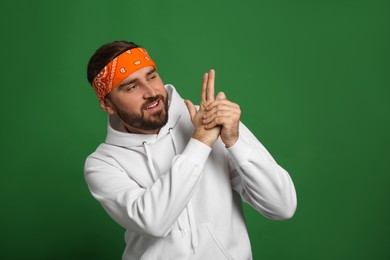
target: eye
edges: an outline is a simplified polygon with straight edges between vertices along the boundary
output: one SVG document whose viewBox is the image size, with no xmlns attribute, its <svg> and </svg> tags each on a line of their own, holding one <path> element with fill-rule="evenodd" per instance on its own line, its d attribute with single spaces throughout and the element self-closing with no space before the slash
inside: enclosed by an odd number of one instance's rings
<svg viewBox="0 0 390 260">
<path fill-rule="evenodd" d="M 135 90 L 137 86 L 138 85 L 134 84 L 132 85 L 128 85 L 125 90 L 128 92 L 131 92 Z"/>
<path fill-rule="evenodd" d="M 156 74 L 152 74 L 148 79 L 149 80 L 155 79 L 157 76 Z"/>
</svg>

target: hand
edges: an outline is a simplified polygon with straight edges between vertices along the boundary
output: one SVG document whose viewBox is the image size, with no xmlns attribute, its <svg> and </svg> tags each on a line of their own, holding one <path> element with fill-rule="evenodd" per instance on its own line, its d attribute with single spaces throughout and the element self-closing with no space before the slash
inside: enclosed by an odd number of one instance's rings
<svg viewBox="0 0 390 260">
<path fill-rule="evenodd" d="M 217 96 L 215 101 L 209 103 L 203 116 L 203 123 L 206 129 L 211 129 L 217 126 L 222 126 L 221 132 L 220 136 L 222 141 L 226 147 L 230 147 L 235 144 L 238 139 L 239 135 L 239 126 L 241 111 L 239 105 L 227 100 L 225 95 L 223 92 L 219 92 Z"/>
<path fill-rule="evenodd" d="M 215 73 L 214 69 L 209 72 L 204 74 L 202 84 L 201 98 L 201 102 L 200 107 L 198 111 L 190 100 L 185 100 L 185 103 L 190 114 L 191 119 L 194 126 L 195 130 L 192 137 L 206 144 L 211 147 L 217 139 L 221 131 L 221 127 L 217 126 L 218 127 L 210 128 L 206 129 L 202 122 L 203 117 L 206 111 L 206 107 L 214 101 L 214 95 Z"/>
</svg>

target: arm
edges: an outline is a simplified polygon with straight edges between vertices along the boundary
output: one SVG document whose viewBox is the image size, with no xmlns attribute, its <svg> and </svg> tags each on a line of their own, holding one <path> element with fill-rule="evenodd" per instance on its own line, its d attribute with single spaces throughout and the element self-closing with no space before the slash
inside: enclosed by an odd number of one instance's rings
<svg viewBox="0 0 390 260">
<path fill-rule="evenodd" d="M 288 173 L 283 168 L 279 166 L 267 150 L 245 126 L 240 123 L 240 136 L 236 143 L 228 149 L 228 157 L 233 160 L 228 160 L 232 178 L 232 187 L 240 194 L 242 198 L 258 211 L 268 218 L 280 220 L 291 218 L 295 213 L 297 202 L 294 185 Z"/>
<path fill-rule="evenodd" d="M 203 173 L 203 168 L 210 152 L 211 148 L 192 138 L 183 152 L 183 153 L 174 157 L 171 169 L 166 173 L 162 175 L 149 188 L 142 188 L 121 169 L 107 162 L 100 160 L 98 156 L 90 156 L 87 160 L 85 166 L 85 175 L 86 181 L 92 194 L 102 205 L 110 216 L 118 223 L 125 228 L 137 233 L 145 234 L 156 237 L 161 237 L 168 234 L 173 224 L 181 213 L 194 193 Z"/>
<path fill-rule="evenodd" d="M 296 208 L 296 196 L 295 189 L 290 177 L 286 171 L 278 165 L 269 153 L 250 131 L 240 122 L 241 109 L 238 105 L 228 100 L 223 92 L 220 92 L 214 101 L 208 105 L 202 119 L 206 129 L 211 129 L 215 127 L 221 127 L 221 132 L 220 136 L 222 141 L 228 150 L 229 157 L 233 159 L 227 161 L 235 163 L 230 167 L 232 170 L 231 174 L 236 177 L 232 178 L 233 187 L 240 193 L 243 199 L 264 215 L 273 219 L 287 219 L 292 217 Z"/>
</svg>

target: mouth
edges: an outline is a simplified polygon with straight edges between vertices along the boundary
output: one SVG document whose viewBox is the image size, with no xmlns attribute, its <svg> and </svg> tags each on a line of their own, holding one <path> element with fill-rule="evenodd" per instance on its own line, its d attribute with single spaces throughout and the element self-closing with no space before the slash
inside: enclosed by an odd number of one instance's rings
<svg viewBox="0 0 390 260">
<path fill-rule="evenodd" d="M 145 110 L 150 110 L 157 109 L 159 107 L 160 103 L 161 100 L 159 99 L 151 103 L 145 107 Z"/>
</svg>

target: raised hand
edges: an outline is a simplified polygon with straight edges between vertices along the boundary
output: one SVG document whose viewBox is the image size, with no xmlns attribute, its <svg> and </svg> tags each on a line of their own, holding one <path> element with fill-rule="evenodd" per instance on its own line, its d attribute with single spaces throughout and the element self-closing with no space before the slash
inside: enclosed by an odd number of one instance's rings
<svg viewBox="0 0 390 260">
<path fill-rule="evenodd" d="M 217 139 L 220 134 L 221 130 L 220 126 L 206 128 L 202 121 L 206 112 L 206 108 L 215 101 L 214 98 L 215 70 L 210 70 L 210 72 L 204 74 L 202 83 L 201 100 L 200 107 L 197 111 L 194 105 L 190 100 L 185 100 L 185 103 L 190 114 L 192 122 L 195 128 L 195 130 L 192 137 L 210 146 L 211 147 Z"/>
<path fill-rule="evenodd" d="M 238 139 L 239 135 L 239 126 L 241 111 L 239 105 L 228 100 L 223 92 L 219 92 L 215 100 L 207 105 L 206 109 L 206 113 L 203 114 L 203 118 L 202 122 L 205 126 L 206 129 L 212 129 L 216 127 L 221 126 L 221 131 L 220 135 L 222 140 L 226 147 L 230 147 L 235 144 Z"/>
</svg>

